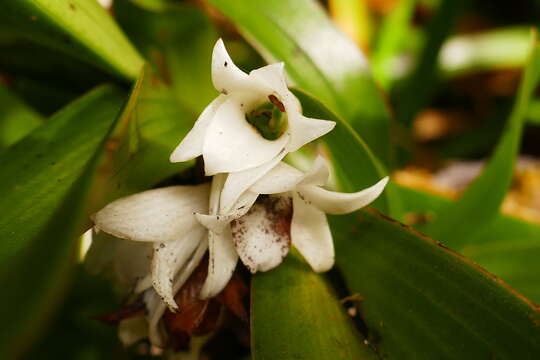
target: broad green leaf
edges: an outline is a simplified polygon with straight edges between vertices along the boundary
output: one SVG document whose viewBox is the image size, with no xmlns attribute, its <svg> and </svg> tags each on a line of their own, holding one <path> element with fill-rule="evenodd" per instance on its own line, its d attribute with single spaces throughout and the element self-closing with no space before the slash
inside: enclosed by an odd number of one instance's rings
<svg viewBox="0 0 540 360">
<path fill-rule="evenodd" d="M 252 358 L 256 360 L 291 359 L 321 360 L 332 359 L 378 359 L 373 350 L 364 344 L 362 335 L 356 331 L 352 322 L 345 313 L 343 308 L 323 276 L 313 272 L 296 251 L 292 251 L 280 266 L 270 272 L 258 274 L 252 278 L 251 301 L 251 324 Z"/>
<path fill-rule="evenodd" d="M 151 8 L 143 7 L 152 2 L 146 1 L 142 3 L 128 0 L 116 0 L 114 6 L 117 21 L 139 50 L 149 61 L 175 94 L 178 102 L 197 115 L 218 95 L 211 82 L 211 56 L 213 47 L 217 39 L 217 35 L 208 18 L 196 7 L 192 4 L 184 3 L 171 3 L 164 1 L 159 2 L 161 7 Z"/>
<path fill-rule="evenodd" d="M 369 211 L 362 211 L 355 214 L 331 217 L 331 224 L 336 246 L 336 259 L 351 293 L 357 293 L 363 298 L 360 308 L 369 333 L 368 342 L 376 348 L 383 359 L 534 359 L 540 350 L 540 310 L 497 278 L 467 259 L 400 223 Z"/>
<path fill-rule="evenodd" d="M 540 225 L 526 222 L 509 216 L 498 214 L 493 221 L 471 237 L 470 244 L 459 250 L 462 254 L 472 259 L 536 303 L 540 303 L 540 284 L 538 280 L 540 273 L 540 265 L 538 261 L 540 254 Z M 426 193 L 399 186 L 399 191 L 403 201 L 407 215 L 404 219 L 426 219 L 412 224 L 416 228 L 422 232 L 427 225 L 424 221 L 437 217 L 451 202 L 450 200 Z"/>
<path fill-rule="evenodd" d="M 537 42 L 535 31 L 531 39 L 531 49 L 529 61 L 523 75 L 513 109 L 504 132 L 490 160 L 482 173 L 466 190 L 456 202 L 448 206 L 426 230 L 433 238 L 455 249 L 460 249 L 469 242 L 470 236 L 487 224 L 495 217 L 512 180 L 514 163 L 520 147 L 521 133 L 531 97 L 540 79 L 540 46 Z"/>
<path fill-rule="evenodd" d="M 42 117 L 12 94 L 10 92 L 4 85 L 0 84 L 0 149 L 5 148 L 15 143 L 27 134 L 40 125 L 43 121 Z"/>
<path fill-rule="evenodd" d="M 51 0 L 1 0 L 2 10 L 0 14 L 0 25 L 4 30 L 18 34 L 38 43 L 67 53 L 89 63 L 93 64 L 111 73 L 127 80 L 134 80 L 138 74 L 143 61 L 108 13 L 101 7 L 97 1 L 87 0 L 67 0 L 63 1 Z"/>
<path fill-rule="evenodd" d="M 433 92 L 439 76 L 437 67 L 439 55 L 441 47 L 453 28 L 456 19 L 464 3 L 463 0 L 442 0 L 437 9 L 435 14 L 428 25 L 426 31 L 427 39 L 420 53 L 417 57 L 416 63 L 412 72 L 405 81 L 396 88 L 396 92 L 394 97 L 396 105 L 397 118 L 400 123 L 410 127 L 414 118 L 418 111 L 427 104 Z"/>
<path fill-rule="evenodd" d="M 388 110 L 372 78 L 366 58 L 351 41 L 338 31 L 330 21 L 321 7 L 314 0 L 238 0 L 234 1 L 222 0 L 209 0 L 234 21 L 247 40 L 270 62 L 284 61 L 286 71 L 295 85 L 311 93 L 323 102 L 333 111 L 351 124 L 354 129 L 362 136 L 373 151 L 387 166 L 391 163 L 389 133 L 390 118 Z"/>
<path fill-rule="evenodd" d="M 404 0 L 398 2 L 394 9 L 384 17 L 379 32 L 371 58 L 373 65 L 373 73 L 377 81 L 383 88 L 388 89 L 390 84 L 392 74 L 395 70 L 395 59 L 401 49 L 402 45 L 407 39 L 411 24 L 413 12 L 417 0 Z"/>
<path fill-rule="evenodd" d="M 311 117 L 331 120 L 337 122 L 336 127 L 323 138 L 329 150 L 340 191 L 355 192 L 372 185 L 389 173 L 373 153 L 360 135 L 356 133 L 349 124 L 329 110 L 321 103 L 306 93 L 297 89 L 292 89 L 300 101 L 305 115 Z M 380 211 L 397 216 L 401 213 L 401 206 L 399 195 L 394 189 L 394 184 L 389 184 L 384 192 L 374 204 Z"/>
<path fill-rule="evenodd" d="M 125 98 L 124 92 L 108 85 L 97 89 L 78 100 L 55 115 L 42 126 L 0 155 L 0 170 L 3 175 L 0 179 L 0 207 L 2 214 L 0 221 L 0 285 L 2 289 L 2 318 L 5 322 L 0 332 L 0 358 L 12 358 L 31 342 L 37 330 L 55 309 L 66 283 L 77 246 L 76 239 L 85 209 L 85 202 L 102 145 L 116 120 Z"/>
</svg>

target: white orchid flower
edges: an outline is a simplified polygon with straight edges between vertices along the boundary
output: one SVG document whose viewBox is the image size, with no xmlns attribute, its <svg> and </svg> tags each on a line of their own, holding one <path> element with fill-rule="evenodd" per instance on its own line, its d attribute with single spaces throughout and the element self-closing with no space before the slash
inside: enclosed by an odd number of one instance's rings
<svg viewBox="0 0 540 360">
<path fill-rule="evenodd" d="M 197 213 L 197 219 L 210 230 L 210 234 L 227 234 L 227 238 L 221 241 L 234 244 L 234 249 L 244 264 L 254 273 L 258 271 L 267 271 L 279 265 L 287 254 L 290 242 L 296 247 L 315 271 L 320 272 L 329 270 L 334 265 L 334 250 L 331 232 L 325 214 L 343 214 L 355 211 L 374 201 L 383 191 L 388 181 L 387 176 L 371 187 L 355 193 L 343 193 L 326 190 L 322 186 L 327 183 L 329 176 L 328 166 L 322 157 L 318 157 L 311 169 L 305 174 L 291 166 L 281 162 L 276 165 L 244 192 L 228 213 L 204 215 Z M 219 252 L 210 253 L 210 263 L 214 264 L 214 268 L 209 268 L 207 281 L 211 279 L 214 291 L 220 291 L 227 283 L 231 275 L 227 272 L 219 271 L 221 263 L 235 257 L 230 249 L 226 254 Z M 259 194 L 270 195 L 266 199 L 256 201 Z M 205 296 L 213 296 L 213 292 L 206 292 Z"/>
<path fill-rule="evenodd" d="M 171 309 L 177 309 L 177 305 L 174 300 L 174 295 L 189 276 L 194 267 L 190 262 L 203 248 L 202 255 L 206 251 L 207 243 L 207 230 L 199 224 L 193 213 L 206 212 L 208 211 L 209 184 L 195 186 L 174 186 L 146 191 L 114 201 L 94 215 L 95 228 L 118 238 L 151 244 L 153 248 L 153 253 L 151 265 L 151 276 L 141 280 L 137 286 L 139 292 L 152 285 L 156 292 Z"/>
<path fill-rule="evenodd" d="M 308 118 L 302 115 L 300 103 L 287 87 L 284 76 L 284 63 L 273 64 L 251 71 L 248 75 L 233 63 L 220 38 L 213 49 L 212 62 L 212 80 L 214 86 L 221 94 L 206 107 L 192 129 L 170 156 L 171 162 L 183 162 L 202 155 L 204 160 L 205 172 L 208 176 L 223 173 L 229 173 L 221 193 L 220 212 L 227 212 L 242 193 L 283 159 L 286 154 L 296 150 L 333 129 L 335 122 Z M 251 123 L 266 122 L 267 127 L 274 132 L 271 139 L 265 138 L 257 128 Z"/>
</svg>

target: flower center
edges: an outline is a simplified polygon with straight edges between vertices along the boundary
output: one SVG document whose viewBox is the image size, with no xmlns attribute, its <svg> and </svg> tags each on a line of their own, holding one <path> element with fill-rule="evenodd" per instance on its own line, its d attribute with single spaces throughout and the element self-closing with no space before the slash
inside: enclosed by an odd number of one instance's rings
<svg viewBox="0 0 540 360">
<path fill-rule="evenodd" d="M 266 140 L 276 140 L 284 133 L 287 127 L 287 117 L 284 106 L 274 95 L 268 95 L 269 101 L 262 104 L 246 114 L 246 120 L 257 129 L 257 130 Z"/>
</svg>

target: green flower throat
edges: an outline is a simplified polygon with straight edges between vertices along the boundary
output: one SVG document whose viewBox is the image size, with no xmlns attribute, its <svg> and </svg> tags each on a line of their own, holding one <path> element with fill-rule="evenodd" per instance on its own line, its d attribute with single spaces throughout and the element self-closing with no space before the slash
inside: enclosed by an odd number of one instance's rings
<svg viewBox="0 0 540 360">
<path fill-rule="evenodd" d="M 251 125 L 255 127 L 260 134 L 267 140 L 276 140 L 284 133 L 287 127 L 287 117 L 284 106 L 274 95 L 268 95 L 269 101 L 264 103 L 248 113 L 246 113 L 246 119 Z"/>
</svg>

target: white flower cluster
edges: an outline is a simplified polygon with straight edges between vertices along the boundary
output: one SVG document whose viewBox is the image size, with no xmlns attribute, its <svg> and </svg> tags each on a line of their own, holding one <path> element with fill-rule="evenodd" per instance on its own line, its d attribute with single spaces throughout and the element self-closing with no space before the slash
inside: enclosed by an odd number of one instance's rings
<svg viewBox="0 0 540 360">
<path fill-rule="evenodd" d="M 151 190 L 114 201 L 94 216 L 95 228 L 118 238 L 141 242 L 153 247 L 151 264 L 143 264 L 149 272 L 138 281 L 135 291 L 144 292 L 149 313 L 150 337 L 154 344 L 160 343 L 157 325 L 167 306 L 173 311 L 177 309 L 174 296 L 209 250 L 208 274 L 200 295 L 202 299 L 219 294 L 230 280 L 239 258 L 252 273 L 270 270 L 279 265 L 287 254 L 292 243 L 316 272 L 329 270 L 334 265 L 334 246 L 325 213 L 336 214 L 348 213 L 364 207 L 378 197 L 388 181 L 386 177 L 370 188 L 354 193 L 333 192 L 323 188 L 329 177 L 329 168 L 322 157 L 317 158 L 309 171 L 304 173 L 281 161 L 287 154 L 331 131 L 336 124 L 331 121 L 308 118 L 302 115 L 300 103 L 287 87 L 283 71 L 283 63 L 271 64 L 246 74 L 233 63 L 220 39 L 214 47 L 212 62 L 212 80 L 215 87 L 221 94 L 207 106 L 196 122 L 193 128 L 171 155 L 171 162 L 181 162 L 203 156 L 206 176 L 212 176 L 212 183 L 193 186 L 175 186 Z M 273 131 L 272 136 L 265 136 L 257 125 L 262 123 Z"/>
</svg>

